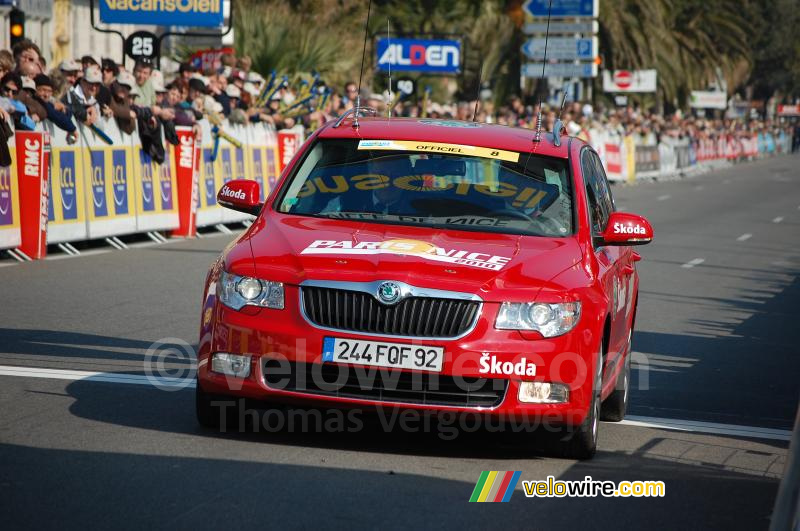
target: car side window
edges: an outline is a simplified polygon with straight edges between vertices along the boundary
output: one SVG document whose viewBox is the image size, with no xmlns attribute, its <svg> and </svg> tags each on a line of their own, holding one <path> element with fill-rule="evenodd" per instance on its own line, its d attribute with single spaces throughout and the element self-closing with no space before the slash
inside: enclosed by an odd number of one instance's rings
<svg viewBox="0 0 800 531">
<path fill-rule="evenodd" d="M 597 170 L 590 151 L 585 150 L 581 159 L 583 174 L 585 185 L 587 201 L 592 228 L 593 235 L 598 236 L 602 234 L 608 219 L 608 210 L 602 199 L 601 189 L 598 183 L 598 179 Z"/>
<path fill-rule="evenodd" d="M 600 202 L 604 205 L 605 210 L 609 213 L 616 211 L 616 209 L 611 192 L 611 189 L 604 169 L 602 163 L 597 155 L 593 153 L 592 156 L 596 171 L 596 177 L 601 190 L 599 197 Z"/>
</svg>

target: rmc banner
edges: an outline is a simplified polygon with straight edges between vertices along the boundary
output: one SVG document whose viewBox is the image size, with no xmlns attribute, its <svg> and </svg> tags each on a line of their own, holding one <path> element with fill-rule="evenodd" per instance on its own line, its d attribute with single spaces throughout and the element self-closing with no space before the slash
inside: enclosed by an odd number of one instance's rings
<svg viewBox="0 0 800 531">
<path fill-rule="evenodd" d="M 105 23 L 132 24 L 141 24 L 165 26 L 222 27 L 224 20 L 222 6 L 222 0 L 100 0 L 100 20 Z"/>
</svg>

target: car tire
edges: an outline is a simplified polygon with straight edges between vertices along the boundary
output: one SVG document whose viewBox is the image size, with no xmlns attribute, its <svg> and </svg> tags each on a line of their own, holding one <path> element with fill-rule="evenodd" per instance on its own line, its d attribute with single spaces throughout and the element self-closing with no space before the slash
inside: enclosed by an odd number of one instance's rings
<svg viewBox="0 0 800 531">
<path fill-rule="evenodd" d="M 598 436 L 601 404 L 600 395 L 602 387 L 602 364 L 603 356 L 601 351 L 597 361 L 594 380 L 592 400 L 589 408 L 589 412 L 583 423 L 576 428 L 572 428 L 567 440 L 562 440 L 562 455 L 568 459 L 586 460 L 590 459 L 596 454 Z"/>
<path fill-rule="evenodd" d="M 195 402 L 196 416 L 199 424 L 203 427 L 219 431 L 221 430 L 228 431 L 232 429 L 238 429 L 238 420 L 237 408 L 226 408 L 225 417 L 225 426 L 223 427 L 221 423 L 220 401 L 234 401 L 234 398 L 205 392 L 198 381 L 196 381 L 195 392 Z"/>
<path fill-rule="evenodd" d="M 629 351 L 625 357 L 624 366 L 618 377 L 615 388 L 602 404 L 600 417 L 602 421 L 619 422 L 623 420 L 625 416 L 629 400 L 631 356 Z"/>
</svg>

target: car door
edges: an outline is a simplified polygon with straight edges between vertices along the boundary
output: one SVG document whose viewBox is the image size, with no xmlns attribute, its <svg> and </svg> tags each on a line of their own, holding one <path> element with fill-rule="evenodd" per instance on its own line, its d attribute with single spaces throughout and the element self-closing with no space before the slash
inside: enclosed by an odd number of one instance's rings
<svg viewBox="0 0 800 531">
<path fill-rule="evenodd" d="M 633 297 L 633 289 L 634 271 L 631 248 L 626 246 L 614 246 L 617 254 L 616 260 L 617 280 L 616 299 L 613 307 L 612 320 L 612 338 L 611 345 L 614 345 L 613 352 L 621 352 L 627 346 L 629 319 Z M 593 153 L 598 179 L 604 190 L 603 199 L 611 213 L 617 210 L 613 198 L 610 185 L 598 154 Z"/>
<path fill-rule="evenodd" d="M 625 314 L 619 312 L 620 282 L 621 273 L 620 268 L 621 248 L 617 246 L 595 245 L 593 250 L 599 267 L 599 281 L 610 302 L 609 306 L 610 326 L 609 348 L 606 354 L 606 367 L 610 367 L 609 362 L 616 363 L 616 354 L 619 350 L 621 328 L 620 321 Z M 587 148 L 582 152 L 581 161 L 585 185 L 593 236 L 600 236 L 605 230 L 610 213 L 614 211 L 614 206 L 607 180 L 604 172 L 597 156 L 591 149 Z"/>
</svg>

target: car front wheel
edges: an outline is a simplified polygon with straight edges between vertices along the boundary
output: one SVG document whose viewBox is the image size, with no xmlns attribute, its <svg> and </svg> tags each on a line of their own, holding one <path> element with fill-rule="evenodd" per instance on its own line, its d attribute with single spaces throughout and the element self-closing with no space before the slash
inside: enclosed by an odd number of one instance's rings
<svg viewBox="0 0 800 531">
<path fill-rule="evenodd" d="M 596 364 L 592 399 L 588 414 L 583 423 L 576 428 L 572 428 L 572 432 L 567 440 L 562 440 L 562 455 L 568 459 L 589 460 L 596 454 L 598 435 L 601 405 L 600 397 L 602 385 L 602 363 L 603 357 L 601 352 L 598 356 Z"/>
</svg>

